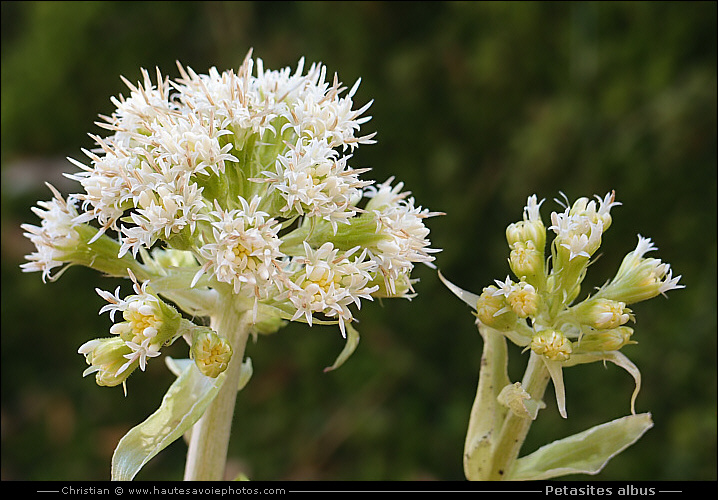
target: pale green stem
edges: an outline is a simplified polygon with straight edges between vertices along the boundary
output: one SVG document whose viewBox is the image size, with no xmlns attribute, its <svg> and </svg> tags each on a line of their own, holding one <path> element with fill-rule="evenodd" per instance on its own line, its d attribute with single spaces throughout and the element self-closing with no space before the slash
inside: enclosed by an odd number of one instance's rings
<svg viewBox="0 0 718 500">
<path fill-rule="evenodd" d="M 494 448 L 491 472 L 487 480 L 499 480 L 506 479 L 517 458 L 532 423 L 532 419 L 519 416 L 510 411 L 507 414 Z M 528 364 L 522 382 L 522 386 L 530 395 L 532 399 L 538 401 L 542 399 L 550 377 L 544 362 L 539 355 L 531 352 Z"/>
<path fill-rule="evenodd" d="M 465 476 L 470 480 L 484 480 L 490 471 L 491 456 L 490 439 L 493 432 L 501 426 L 507 410 L 497 403 L 497 397 L 502 388 L 509 383 L 507 371 L 507 355 L 506 338 L 499 332 L 491 330 L 485 327 L 480 327 L 480 332 L 484 340 L 478 387 L 471 411 L 464 449 L 464 468 Z"/>
<path fill-rule="evenodd" d="M 251 324 L 247 312 L 237 310 L 232 300 L 233 296 L 229 293 L 218 300 L 216 314 L 211 316 L 211 328 L 229 340 L 233 350 L 233 354 L 226 372 L 226 379 L 218 394 L 199 421 L 193 426 L 188 450 L 184 480 L 223 480 L 228 446 L 232 425 L 242 362 Z"/>
</svg>

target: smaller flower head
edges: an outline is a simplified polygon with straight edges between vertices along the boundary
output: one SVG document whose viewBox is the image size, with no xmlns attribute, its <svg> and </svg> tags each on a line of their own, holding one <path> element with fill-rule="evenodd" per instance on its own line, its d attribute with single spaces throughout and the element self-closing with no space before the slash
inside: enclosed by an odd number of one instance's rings
<svg viewBox="0 0 718 500">
<path fill-rule="evenodd" d="M 631 339 L 634 330 L 631 327 L 622 326 L 612 329 L 592 332 L 584 335 L 574 344 L 577 352 L 608 352 L 617 351 L 627 344 L 634 343 Z"/>
<path fill-rule="evenodd" d="M 117 337 L 95 339 L 85 343 L 78 349 L 78 353 L 83 354 L 90 367 L 83 372 L 83 377 L 96 372 L 96 384 L 111 387 L 124 383 L 138 365 L 138 361 L 128 363 L 127 356 L 133 353 L 132 349 L 121 339 Z"/>
<path fill-rule="evenodd" d="M 508 330 L 516 327 L 518 320 L 517 315 L 509 305 L 506 296 L 494 285 L 485 288 L 477 300 L 476 309 L 476 315 L 479 321 L 485 325 L 501 331 Z"/>
<path fill-rule="evenodd" d="M 512 271 L 518 278 L 536 282 L 539 277 L 544 273 L 544 267 L 545 257 L 543 251 L 539 251 L 536 247 L 533 241 L 530 240 L 525 242 L 517 241 L 512 244 L 509 259 L 509 264 Z"/>
<path fill-rule="evenodd" d="M 572 260 L 577 257 L 590 257 L 600 246 L 602 234 L 607 230 L 611 223 L 610 208 L 621 204 L 615 201 L 615 192 L 610 192 L 604 199 L 598 198 L 598 206 L 595 201 L 590 201 L 586 198 L 579 198 L 571 207 L 567 207 L 563 213 L 551 213 L 552 225 L 548 228 L 556 232 L 556 245 L 569 251 L 568 260 Z"/>
<path fill-rule="evenodd" d="M 555 244 L 560 256 L 567 251 L 568 255 L 566 260 L 570 262 L 574 259 L 580 257 L 587 259 L 597 250 L 601 242 L 601 236 L 603 232 L 603 224 L 602 220 L 595 221 L 580 215 L 570 214 L 568 209 L 562 213 L 552 213 L 552 219 L 553 225 L 548 228 L 556 232 Z"/>
<path fill-rule="evenodd" d="M 192 286 L 204 272 L 210 270 L 217 281 L 231 284 L 235 294 L 242 292 L 257 299 L 265 297 L 275 277 L 278 261 L 283 255 L 279 249 L 281 241 L 277 235 L 280 225 L 273 219 L 268 219 L 268 214 L 258 209 L 260 198 L 256 196 L 249 202 L 240 197 L 242 208 L 229 211 L 216 207 L 214 215 L 218 220 L 212 223 L 215 242 L 204 245 L 199 253 L 207 260 L 195 277 Z"/>
<path fill-rule="evenodd" d="M 422 262 L 430 266 L 435 257 L 431 255 L 439 250 L 429 248 L 430 242 L 428 238 L 429 230 L 424 223 L 424 219 L 441 214 L 414 206 L 414 201 L 409 192 L 400 192 L 404 184 L 400 182 L 392 188 L 393 176 L 384 183 L 365 189 L 364 196 L 370 198 L 365 211 L 372 213 L 376 219 L 375 243 L 369 246 L 370 254 L 385 282 L 385 288 L 392 295 L 399 296 L 397 283 L 409 285 L 408 290 L 412 290 L 408 278 L 416 262 Z"/>
<path fill-rule="evenodd" d="M 232 349 L 228 340 L 222 337 L 212 330 L 205 327 L 197 327 L 192 335 L 193 339 L 190 353 L 192 358 L 202 374 L 215 379 L 220 374 L 226 370 L 231 359 L 232 355 Z"/>
<path fill-rule="evenodd" d="M 359 180 L 360 171 L 347 167 L 348 156 L 338 158 L 338 152 L 324 140 L 313 140 L 306 144 L 300 139 L 285 155 L 279 156 L 276 162 L 276 172 L 269 171 L 264 173 L 270 186 L 269 192 L 276 189 L 287 203 L 280 209 L 284 216 L 302 215 L 315 216 L 325 219 L 331 224 L 336 234 L 338 223 L 349 224 L 348 220 L 357 213 L 357 208 L 351 203 L 355 199 L 361 197 L 361 189 L 371 182 Z"/>
<path fill-rule="evenodd" d="M 506 297 L 508 304 L 516 315 L 521 318 L 526 318 L 535 315 L 538 309 L 540 297 L 533 286 L 525 282 L 521 282 L 516 284 Z"/>
<path fill-rule="evenodd" d="M 159 356 L 161 347 L 174 341 L 177 336 L 181 320 L 180 314 L 170 306 L 166 304 L 155 295 L 147 291 L 148 282 L 139 285 L 132 272 L 127 270 L 134 282 L 135 295 L 131 295 L 123 299 L 119 297 L 119 286 L 116 290 L 114 295 L 96 288 L 97 293 L 110 303 L 102 307 L 99 314 L 108 311 L 112 320 L 117 311 L 121 312 L 124 320 L 112 326 L 109 332 L 118 336 L 131 351 L 123 356 L 128 360 L 122 370 L 134 364 L 144 370 L 148 358 Z"/>
<path fill-rule="evenodd" d="M 342 334 L 345 335 L 345 322 L 353 321 L 353 316 L 348 306 L 353 303 L 359 308 L 361 304 L 360 299 L 373 300 L 371 294 L 379 289 L 377 285 L 370 286 L 371 272 L 375 271 L 375 263 L 366 259 L 366 251 L 352 260 L 348 258 L 357 250 L 356 248 L 341 254 L 329 241 L 314 251 L 305 241 L 305 257 L 295 257 L 289 267 L 294 270 L 289 281 L 284 285 L 287 289 L 285 294 L 296 309 L 292 321 L 304 316 L 308 324 L 312 324 L 313 314 L 318 313 L 330 318 L 337 318 Z"/>
<path fill-rule="evenodd" d="M 76 228 L 77 224 L 73 221 L 78 215 L 74 200 L 70 199 L 64 200 L 58 191 L 52 185 L 47 184 L 55 196 L 53 200 L 46 202 L 39 202 L 38 205 L 44 209 L 33 207 L 32 209 L 42 220 L 40 227 L 22 223 L 21 228 L 28 232 L 23 234 L 30 239 L 35 246 L 37 251 L 25 257 L 29 262 L 21 265 L 22 272 L 42 271 L 42 280 L 53 279 L 50 273 L 52 269 L 59 267 L 72 260 L 72 256 L 80 242 L 80 236 Z"/>
<path fill-rule="evenodd" d="M 650 239 L 638 235 L 638 243 L 635 250 L 626 255 L 614 279 L 605 286 L 598 292 L 598 296 L 629 304 L 649 299 L 673 289 L 684 288 L 684 285 L 677 284 L 682 276 L 673 277 L 669 264 L 661 262 L 659 259 L 642 257 L 648 252 L 656 249 Z"/>
<path fill-rule="evenodd" d="M 595 197 L 597 202 L 584 197 L 578 199 L 573 205 L 570 210 L 571 215 L 580 217 L 594 223 L 601 222 L 601 226 L 605 232 L 610 226 L 612 221 L 610 214 L 611 208 L 622 204 L 615 201 L 615 191 L 611 191 L 602 199 L 598 196 Z"/>
<path fill-rule="evenodd" d="M 624 302 L 615 301 L 603 298 L 593 298 L 587 300 L 576 306 L 574 314 L 580 323 L 585 324 L 593 328 L 603 330 L 614 329 L 628 322 L 632 317 L 631 311 Z"/>
<path fill-rule="evenodd" d="M 537 333 L 533 338 L 530 345 L 531 350 L 538 354 L 542 355 L 552 361 L 565 361 L 569 359 L 573 351 L 571 342 L 560 330 L 548 329 Z"/>
<path fill-rule="evenodd" d="M 110 99 L 117 108 L 111 117 L 104 118 L 111 126 L 118 130 L 117 139 L 127 146 L 138 135 L 145 135 L 149 133 L 148 126 L 158 117 L 165 116 L 171 112 L 169 101 L 169 93 L 170 85 L 168 80 L 162 77 L 158 69 L 156 77 L 157 85 L 153 84 L 149 73 L 144 67 L 141 71 L 144 82 L 134 85 L 122 76 L 123 81 L 130 90 L 130 95 L 126 98 L 121 95 Z"/>
</svg>

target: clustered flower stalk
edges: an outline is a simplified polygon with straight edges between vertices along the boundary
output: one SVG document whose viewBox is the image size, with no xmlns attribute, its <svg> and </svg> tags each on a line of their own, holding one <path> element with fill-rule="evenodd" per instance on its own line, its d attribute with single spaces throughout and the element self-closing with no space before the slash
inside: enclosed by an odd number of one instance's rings
<svg viewBox="0 0 718 500">
<path fill-rule="evenodd" d="M 571 205 L 566 199 L 563 212 L 553 212 L 548 230 L 556 234 L 549 247 L 550 258 L 546 259 L 547 231 L 539 212 L 541 204 L 535 195 L 529 196 L 521 221 L 509 225 L 505 233 L 509 249 L 509 266 L 514 276 L 485 287 L 480 296 L 462 289 L 440 276 L 449 289 L 473 309 L 484 344 L 477 394 L 471 412 L 464 450 L 464 472 L 469 480 L 542 479 L 573 473 L 597 474 L 610 458 L 637 440 L 652 425 L 650 414 L 635 415 L 635 401 L 641 384 L 640 371 L 621 351 L 624 346 L 635 343 L 632 339 L 634 329 L 626 324 L 636 319 L 628 305 L 683 287 L 668 265 L 644 254 L 656 249 L 650 240 L 639 235 L 636 249 L 627 254 L 614 278 L 581 301 L 577 302 L 588 267 L 611 223 L 611 209 L 618 204 L 613 192 L 594 200 L 580 198 Z M 553 382 L 559 414 L 567 418 L 563 374 L 563 368 L 595 361 L 610 361 L 625 369 L 633 376 L 636 386 L 631 399 L 631 415 L 548 445 L 525 457 L 517 458 L 533 420 L 544 406 L 543 396 L 549 382 Z M 507 374 L 507 339 L 530 353 L 523 381 L 511 383 Z"/>
<path fill-rule="evenodd" d="M 410 277 L 415 264 L 434 261 L 425 219 L 438 214 L 421 208 L 393 177 L 380 184 L 360 178 L 370 168 L 353 168 L 348 164 L 357 146 L 374 143 L 374 134 L 359 135 L 360 126 L 372 118 L 364 115 L 372 102 L 353 110 L 359 80 L 348 90 L 320 64 L 312 64 L 305 74 L 303 58 L 295 70 L 265 71 L 261 59 L 252 60 L 250 51 L 238 71 L 197 73 L 178 64 L 180 78 L 172 82 L 157 71 L 156 82 L 142 69 L 143 80 L 135 85 L 124 79 L 130 95 L 111 99 L 117 109 L 98 123 L 109 135 L 93 135 L 97 148 L 84 151 L 89 164 L 69 159 L 80 171 L 65 176 L 79 183 L 83 191 L 64 197 L 50 185 L 54 198 L 33 209 L 41 220 L 40 226 L 22 225 L 36 249 L 21 269 L 41 272 L 43 281 L 56 279 L 71 265 L 85 265 L 110 276 L 131 278 L 134 294 L 122 298 L 119 286 L 114 294 L 98 289 L 112 320 L 121 315 L 105 337 L 87 341 L 80 348 L 98 385 L 127 387 L 128 377 L 181 337 L 187 343 L 190 361 L 166 359 L 168 366 L 179 376 L 156 412 L 122 439 L 113 458 L 113 479 L 131 479 L 152 456 L 184 433 L 190 436 L 185 479 L 222 479 L 237 390 L 251 374 L 251 363 L 243 356 L 248 337 L 272 333 L 289 321 L 337 325 L 347 343 L 330 370 L 344 362 L 358 343 L 354 309 L 377 297 L 412 298 L 416 279 Z"/>
</svg>

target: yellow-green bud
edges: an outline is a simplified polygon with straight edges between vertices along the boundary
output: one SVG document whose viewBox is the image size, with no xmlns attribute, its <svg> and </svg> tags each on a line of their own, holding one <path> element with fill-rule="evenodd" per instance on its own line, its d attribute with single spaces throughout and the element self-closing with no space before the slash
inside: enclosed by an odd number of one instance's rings
<svg viewBox="0 0 718 500">
<path fill-rule="evenodd" d="M 209 328 L 203 327 L 198 327 L 193 334 L 193 340 L 190 352 L 191 356 L 201 373 L 214 379 L 227 369 L 232 356 L 232 349 L 229 341 Z"/>
<path fill-rule="evenodd" d="M 508 304 L 505 296 L 500 294 L 496 296 L 497 288 L 492 285 L 485 288 L 477 301 L 476 310 L 476 316 L 485 325 L 498 330 L 505 331 L 514 328 L 518 320 L 517 316 L 512 310 Z"/>
<path fill-rule="evenodd" d="M 96 372 L 96 384 L 110 387 L 122 384 L 138 366 L 140 362 L 136 360 L 130 363 L 125 356 L 131 354 L 132 350 L 121 338 L 112 337 L 91 340 L 85 343 L 78 349 L 78 353 L 83 354 L 90 367 L 83 372 L 83 377 Z"/>
<path fill-rule="evenodd" d="M 531 242 L 536 250 L 543 253 L 546 239 L 546 230 L 544 225 L 541 220 L 523 220 L 509 225 L 506 230 L 506 237 L 510 248 L 513 248 L 514 244 L 519 243 L 526 244 Z"/>
<path fill-rule="evenodd" d="M 604 330 L 617 328 L 629 321 L 632 317 L 631 311 L 624 302 L 616 301 L 603 298 L 593 298 L 587 300 L 571 309 L 575 317 L 579 322 L 597 329 Z"/>
<path fill-rule="evenodd" d="M 287 323 L 287 321 L 276 315 L 265 314 L 258 317 L 256 323 L 253 324 L 252 331 L 259 334 L 266 335 L 274 333 L 277 331 Z"/>
<path fill-rule="evenodd" d="M 670 265 L 662 262 L 658 259 L 642 257 L 646 252 L 656 250 L 650 239 L 644 238 L 639 235 L 639 242 L 635 250 L 626 255 L 614 279 L 597 294 L 601 296 L 629 304 L 649 299 L 672 289 L 683 288 L 678 282 L 681 276 L 673 278 Z"/>
<path fill-rule="evenodd" d="M 520 282 L 508 295 L 506 299 L 513 312 L 520 318 L 526 318 L 535 315 L 538 309 L 539 300 L 539 296 L 533 286 L 525 282 Z"/>
<path fill-rule="evenodd" d="M 512 271 L 518 278 L 533 282 L 532 278 L 544 272 L 544 255 L 543 251 L 539 251 L 536 247 L 534 242 L 530 240 L 526 242 L 516 242 L 512 244 L 509 259 L 509 264 Z"/>
<path fill-rule="evenodd" d="M 542 355 L 553 361 L 567 361 L 573 351 L 571 342 L 563 333 L 557 330 L 549 329 L 537 333 L 532 339 L 530 346 L 531 350 L 538 354 Z"/>
<path fill-rule="evenodd" d="M 636 342 L 630 340 L 633 333 L 633 328 L 622 326 L 617 328 L 609 330 L 587 334 L 582 337 L 578 342 L 577 349 L 584 352 L 616 351 L 620 349 L 625 345 Z"/>
</svg>

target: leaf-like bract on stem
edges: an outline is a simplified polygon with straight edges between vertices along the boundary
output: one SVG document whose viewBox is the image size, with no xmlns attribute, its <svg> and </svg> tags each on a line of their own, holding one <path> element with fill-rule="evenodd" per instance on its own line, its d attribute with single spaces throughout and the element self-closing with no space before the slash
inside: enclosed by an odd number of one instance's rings
<svg viewBox="0 0 718 500">
<path fill-rule="evenodd" d="M 643 413 L 624 417 L 596 426 L 567 438 L 555 441 L 516 461 L 508 480 L 543 480 L 570 474 L 596 474 L 602 470 L 609 460 L 637 441 L 653 424 L 650 413 Z"/>
<path fill-rule="evenodd" d="M 143 422 L 131 429 L 120 441 L 113 455 L 111 476 L 112 480 L 132 480 L 142 467 L 153 457 L 181 436 L 199 419 L 217 394 L 225 379 L 225 373 L 220 374 L 216 379 L 202 375 L 194 363 L 183 364 L 183 370 L 164 396 L 159 408 Z"/>
</svg>

